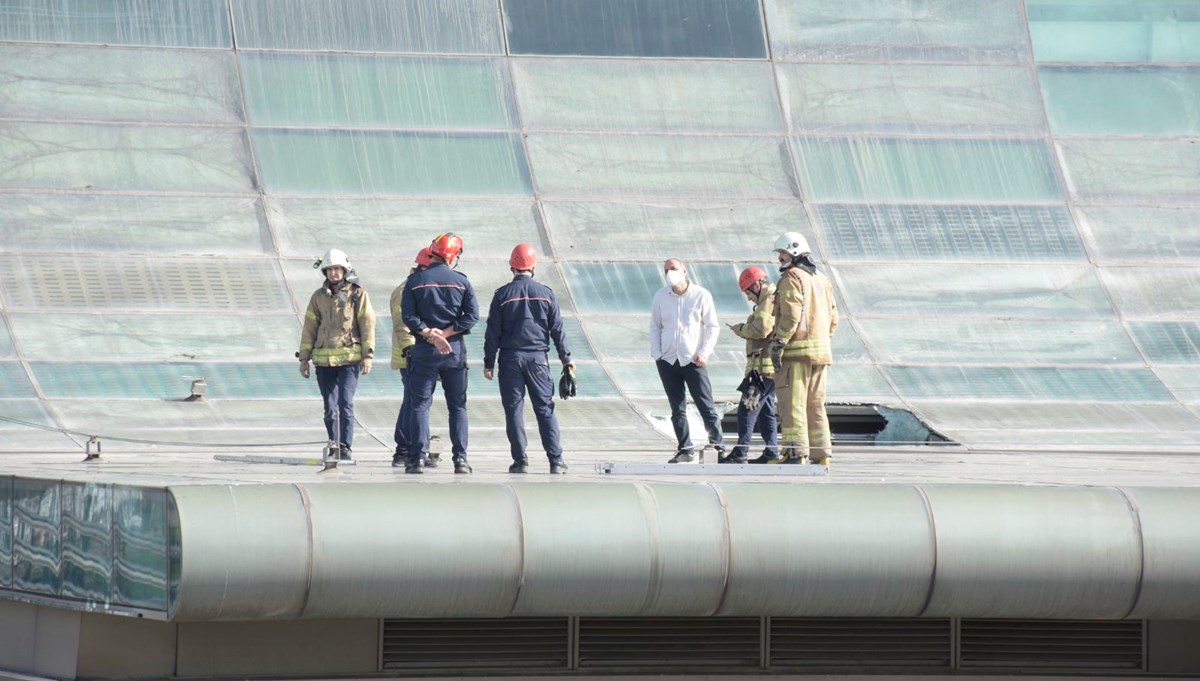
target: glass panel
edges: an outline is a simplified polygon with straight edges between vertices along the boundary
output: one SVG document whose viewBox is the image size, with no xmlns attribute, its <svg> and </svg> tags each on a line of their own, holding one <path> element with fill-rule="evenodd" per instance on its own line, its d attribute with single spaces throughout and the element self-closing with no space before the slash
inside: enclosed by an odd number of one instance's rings
<svg viewBox="0 0 1200 681">
<path fill-rule="evenodd" d="M 173 364 L 72 362 L 68 363 L 34 362 L 31 367 L 46 398 L 110 397 L 115 398 L 183 400 L 189 396 L 192 377 L 205 376 L 209 398 L 293 398 L 319 395 L 315 381 L 306 381 L 298 375 L 294 361 L 283 363 L 177 363 Z M 366 393 L 369 382 L 394 382 L 382 372 L 379 377 L 366 378 L 360 385 L 360 393 Z M 398 377 L 389 393 L 400 395 L 402 391 Z"/>
<path fill-rule="evenodd" d="M 831 204 L 816 206 L 816 214 L 831 250 L 830 259 L 861 260 L 941 260 L 1086 261 L 1087 257 L 1070 215 L 1063 206 L 976 206 L 898 205 L 845 205 Z"/>
<path fill-rule="evenodd" d="M 1148 67 L 1098 68 L 1041 67 L 1038 73 L 1052 130 L 1059 134 L 1134 135 L 1185 135 L 1200 133 L 1200 68 L 1176 69 Z"/>
<path fill-rule="evenodd" d="M 849 308 L 859 315 L 904 317 L 909 320 L 959 316 L 1069 319 L 1112 317 L 1113 311 L 1092 269 L 1086 267 L 1046 266 L 1035 268 L 1014 266 L 944 265 L 906 264 L 902 265 L 840 265 L 835 268 L 836 277 Z"/>
<path fill-rule="evenodd" d="M 826 404 L 841 402 L 870 402 L 893 403 L 897 401 L 895 392 L 876 366 L 859 364 L 836 364 L 826 368 Z M 842 335 L 840 329 L 837 335 Z"/>
<path fill-rule="evenodd" d="M 653 297 L 665 284 L 660 267 L 656 264 L 614 263 L 571 263 L 563 263 L 563 271 L 570 283 L 575 302 L 581 314 L 588 313 L 636 312 L 649 314 Z"/>
<path fill-rule="evenodd" d="M 611 362 L 606 365 L 623 394 L 641 397 L 655 397 L 662 398 L 662 406 L 664 413 L 668 413 L 666 402 L 661 381 L 655 363 L 648 358 L 644 363 L 617 363 Z M 734 400 L 738 394 L 736 389 L 744 376 L 744 364 L 740 362 L 710 363 L 707 367 L 714 395 L 719 407 L 721 402 Z M 666 432 L 670 432 L 670 424 L 664 420 Z"/>
<path fill-rule="evenodd" d="M 543 206 L 549 228 L 562 258 L 602 259 L 609 258 L 649 260 L 657 264 L 669 253 L 686 260 L 694 258 L 705 259 L 728 258 L 746 261 L 761 260 L 765 269 L 772 260 L 771 248 L 774 235 L 793 230 L 812 235 L 812 230 L 802 203 L 794 202 L 733 203 L 722 205 L 665 205 L 658 203 L 621 203 L 545 202 Z M 747 238 L 748 233 L 763 235 L 760 239 Z M 680 234 L 688 234 L 688 239 L 679 239 Z"/>
<path fill-rule="evenodd" d="M 1117 431 L 1092 429 L 1088 430 L 1015 430 L 1007 428 L 998 430 L 953 429 L 941 431 L 953 440 L 974 447 L 1001 448 L 1010 451 L 1014 448 L 1032 445 L 1041 448 L 1084 448 L 1096 451 L 1111 451 L 1115 447 L 1137 448 L 1138 452 L 1182 450 L 1191 453 L 1200 441 L 1200 434 L 1174 431 L 1125 430 Z M 1126 465 L 1132 468 L 1143 465 L 1136 461 L 1137 456 L 1130 456 Z M 1088 484 L 1078 476 L 1073 478 L 1072 484 Z M 1110 478 L 1098 478 L 1098 485 L 1110 484 Z M 1104 475 L 1103 469 L 1095 469 L 1096 475 Z M 984 408 L 991 408 L 990 402 Z"/>
<path fill-rule="evenodd" d="M 0 477 L 0 588 L 11 588 L 13 575 L 13 477 Z"/>
<path fill-rule="evenodd" d="M 1200 367 L 1155 367 L 1155 373 L 1179 400 L 1191 404 L 1200 403 Z"/>
<path fill-rule="evenodd" d="M 152 308 L 159 311 L 208 309 L 225 312 L 294 311 L 274 261 L 226 258 L 218 260 L 197 258 L 159 259 L 126 256 L 121 259 L 121 277 L 115 277 L 108 259 L 61 256 L 0 256 L 0 284 L 4 287 L 12 309 L 24 308 L 135 309 Z"/>
<path fill-rule="evenodd" d="M 918 412 L 931 423 L 947 427 L 958 426 L 966 428 L 1007 429 L 1014 437 L 1019 431 L 1012 426 L 1019 424 L 1021 430 L 1055 430 L 1095 432 L 1132 431 L 1142 435 L 1155 430 L 1200 431 L 1200 421 L 1179 404 L 1093 403 L 1033 402 L 1024 400 L 1019 402 L 946 401 L 913 402 Z"/>
<path fill-rule="evenodd" d="M 766 57 L 758 0 L 503 0 L 510 54 L 747 58 Z"/>
<path fill-rule="evenodd" d="M 0 126 L 0 182 L 6 187 L 97 189 L 213 191 L 250 191 L 253 185 L 251 164 L 243 133 L 239 130 L 222 128 L 74 125 L 14 123 Z"/>
<path fill-rule="evenodd" d="M 1056 199 L 1060 196 L 1053 170 L 1054 162 L 1046 145 L 1039 141 L 1001 140 L 948 140 L 857 138 L 845 139 L 793 138 L 800 166 L 806 198 L 823 201 L 852 200 L 999 200 L 1012 202 Z"/>
<path fill-rule="evenodd" d="M 6 417 L 17 421 L 51 427 L 57 426 L 48 415 L 39 400 L 29 396 L 30 398 L 0 399 L 0 414 Z M 11 436 L 18 430 L 25 430 L 27 426 L 9 421 L 0 420 L 0 445 L 6 445 Z"/>
<path fill-rule="evenodd" d="M 1118 261 L 1127 261 L 1141 259 L 1157 261 L 1170 260 L 1200 261 L 1200 207 L 1120 206 L 1075 206 L 1081 223 L 1091 232 L 1100 258 Z"/>
<path fill-rule="evenodd" d="M 1096 2 L 1092 0 L 1030 0 L 1027 5 L 1035 57 L 1041 61 L 1144 62 L 1175 62 L 1200 61 L 1200 13 L 1192 0 L 1139 0 L 1135 2 Z"/>
<path fill-rule="evenodd" d="M 778 68 L 781 93 L 790 131 L 813 133 L 871 132 L 892 134 L 959 133 L 1003 135 L 1016 134 L 1042 134 L 1044 126 L 1036 85 L 1029 69 L 1025 66 L 931 65 L 781 64 Z"/>
<path fill-rule="evenodd" d="M 955 0 L 904 0 L 882 3 L 871 0 L 766 0 L 765 4 L 773 55 L 780 61 L 919 61 L 1020 62 L 1027 58 L 1027 42 L 1021 0 L 978 0 L 966 3 Z"/>
<path fill-rule="evenodd" d="M 791 198 L 797 195 L 781 140 L 771 138 L 638 135 L 530 135 L 527 140 L 531 161 L 537 174 L 540 192 L 549 195 L 599 196 L 624 199 L 637 197 L 760 198 Z"/>
<path fill-rule="evenodd" d="M 938 363 L 953 363 L 981 361 L 1026 364 L 1141 364 L 1141 356 L 1121 325 L 1114 321 L 1089 322 L 1038 320 L 957 320 L 951 321 L 923 320 L 919 324 L 907 319 L 877 319 L 859 318 L 858 322 L 870 339 L 879 361 L 889 363 L 921 362 Z"/>
<path fill-rule="evenodd" d="M 242 118 L 235 67 L 231 53 L 172 50 L 164 51 L 0 45 L 0 115 L 6 118 L 86 120 L 240 123 Z"/>
<path fill-rule="evenodd" d="M 731 263 L 692 263 L 687 265 L 689 277 L 692 281 L 707 289 L 712 294 L 715 307 L 720 315 L 737 317 L 739 320 L 753 311 L 753 307 L 746 299 L 737 284 L 739 274 L 747 265 Z"/>
<path fill-rule="evenodd" d="M 1200 324 L 1184 322 L 1130 322 L 1129 326 L 1146 355 L 1152 362 L 1167 364 L 1200 364 Z"/>
<path fill-rule="evenodd" d="M 168 513 L 167 530 L 168 542 L 168 554 L 169 612 L 174 613 L 177 604 L 182 570 L 182 537 L 178 509 L 173 494 L 167 493 Z"/>
<path fill-rule="evenodd" d="M 407 263 L 438 234 L 449 231 L 460 234 L 465 240 L 464 257 L 469 261 L 479 259 L 508 259 L 512 247 L 520 242 L 533 243 L 543 259 L 549 251 L 540 236 L 534 217 L 534 205 L 528 201 L 487 202 L 483 201 L 410 201 L 373 198 L 368 200 L 280 198 L 268 198 L 266 203 L 282 255 L 318 257 L 333 244 L 347 252 L 353 264 L 362 256 L 402 258 Z"/>
<path fill-rule="evenodd" d="M 42 252 L 89 253 L 98 252 L 212 254 L 228 255 L 273 253 L 274 249 L 259 199 L 255 197 L 189 197 L 2 193 L 0 197 L 0 218 L 11 244 L 19 245 L 18 250 Z"/>
<path fill-rule="evenodd" d="M 116 0 L 1 0 L 0 5 L 0 40 L 39 41 L 62 43 L 81 42 L 85 43 L 209 47 L 231 47 L 231 39 L 225 0 Z"/>
<path fill-rule="evenodd" d="M 1137 401 L 1173 401 L 1173 397 L 1149 369 L 1105 368 L 923 366 L 888 366 L 883 368 L 896 384 L 902 395 L 917 398 L 960 399 L 1017 399 L 1114 402 Z"/>
<path fill-rule="evenodd" d="M 319 0 L 233 0 L 232 8 L 240 49 L 255 48 L 325 51 L 374 52 L 436 52 L 470 54 L 500 54 L 504 52 L 496 1 L 491 0 Z"/>
<path fill-rule="evenodd" d="M 29 398 L 37 396 L 29 379 L 21 363 L 16 361 L 0 361 L 0 398 Z"/>
<path fill-rule="evenodd" d="M 601 357 L 607 361 L 644 361 L 653 368 L 653 361 L 650 355 L 649 332 L 649 302 L 646 303 L 646 314 L 632 315 L 588 315 L 584 321 L 587 331 Z M 745 342 L 723 326 L 715 351 L 710 360 L 724 362 L 745 363 Z M 740 322 L 744 319 L 733 317 L 722 317 L 722 324 Z"/>
<path fill-rule="evenodd" d="M 256 129 L 253 134 L 264 183 L 272 192 L 322 194 L 483 195 L 526 195 L 530 193 L 529 179 L 516 136 L 509 134 L 423 134 L 386 132 Z M 316 165 L 310 161 L 316 157 L 324 162 Z"/>
<path fill-rule="evenodd" d="M 1151 319 L 1159 318 L 1180 319 L 1200 319 L 1200 269 L 1156 267 L 1152 268 L 1100 268 L 1100 275 L 1112 296 L 1114 305 L 1124 316 Z"/>
<path fill-rule="evenodd" d="M 508 96 L 505 62 L 493 59 L 460 59 L 363 57 L 241 53 L 242 69 L 249 119 L 257 125 L 352 126 L 376 128 L 513 128 L 514 116 Z"/>
<path fill-rule="evenodd" d="M 237 359 L 278 360 L 292 357 L 299 343 L 301 324 L 295 315 L 211 315 L 198 324 L 195 315 L 159 314 L 154 315 L 13 313 L 11 317 L 15 332 L 24 342 L 26 358 L 51 359 L 145 360 L 178 361 L 182 359 L 219 360 Z"/>
<path fill-rule="evenodd" d="M 59 594 L 61 583 L 61 545 L 60 485 L 58 481 L 21 478 L 15 478 L 13 493 L 13 589 L 54 596 Z"/>
<path fill-rule="evenodd" d="M 778 132 L 781 128 L 771 69 L 767 63 L 556 59 L 513 59 L 513 76 L 526 129 L 695 131 Z"/>
<path fill-rule="evenodd" d="M 121 605 L 166 610 L 167 563 L 166 511 L 167 491 L 159 489 L 142 489 L 119 486 L 113 489 L 113 519 L 115 528 L 114 563 L 114 601 Z"/>
<path fill-rule="evenodd" d="M 1196 200 L 1197 179 L 1200 175 L 1200 145 L 1184 140 L 1091 140 L 1074 139 L 1057 141 L 1069 188 L 1074 196 L 1087 200 L 1144 202 L 1152 205 L 1165 202 L 1191 203 Z"/>
<path fill-rule="evenodd" d="M 107 485 L 64 483 L 62 487 L 62 595 L 87 601 L 91 603 L 107 605 L 111 601 L 113 556 L 112 545 L 112 508 L 111 487 Z"/>
<path fill-rule="evenodd" d="M 13 346 L 11 337 L 9 333 L 7 325 L 0 318 L 0 358 L 11 358 L 17 356 Z"/>
</svg>

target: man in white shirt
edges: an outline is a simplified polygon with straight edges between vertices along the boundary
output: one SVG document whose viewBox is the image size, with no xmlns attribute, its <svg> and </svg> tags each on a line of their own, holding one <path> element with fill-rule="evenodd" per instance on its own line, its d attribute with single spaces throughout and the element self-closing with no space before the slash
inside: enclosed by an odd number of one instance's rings
<svg viewBox="0 0 1200 681">
<path fill-rule="evenodd" d="M 665 261 L 663 265 L 668 284 L 657 292 L 653 300 L 650 328 L 651 355 L 656 361 L 658 371 L 672 411 L 671 422 L 677 438 L 678 448 L 670 463 L 686 463 L 694 460 L 686 409 L 686 391 L 690 392 L 693 400 L 704 421 L 709 441 L 721 457 L 724 452 L 720 419 L 714 403 L 710 381 L 705 366 L 716 345 L 720 328 L 712 296 L 706 289 L 688 280 L 686 267 L 680 260 L 672 258 Z"/>
</svg>

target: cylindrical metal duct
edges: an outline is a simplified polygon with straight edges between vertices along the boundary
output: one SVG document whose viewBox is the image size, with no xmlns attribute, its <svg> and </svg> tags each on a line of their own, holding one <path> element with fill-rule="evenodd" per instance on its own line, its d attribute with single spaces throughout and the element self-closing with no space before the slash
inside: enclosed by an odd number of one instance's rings
<svg viewBox="0 0 1200 681">
<path fill-rule="evenodd" d="M 1193 489 L 1135 488 L 1126 491 L 1137 511 L 1140 522 L 1144 555 L 1144 565 L 1140 595 L 1130 617 L 1138 619 L 1196 619 L 1200 614 L 1200 491 Z"/>
</svg>

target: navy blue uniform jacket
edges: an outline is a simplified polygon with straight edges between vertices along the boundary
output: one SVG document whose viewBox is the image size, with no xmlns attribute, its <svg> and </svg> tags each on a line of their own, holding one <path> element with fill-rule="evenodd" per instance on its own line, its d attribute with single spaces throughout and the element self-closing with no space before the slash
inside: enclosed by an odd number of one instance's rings
<svg viewBox="0 0 1200 681">
<path fill-rule="evenodd" d="M 416 337 L 417 343 L 428 343 L 420 335 L 425 328 L 441 329 L 452 327 L 462 335 L 466 335 L 479 320 L 477 300 L 472 286 L 464 274 L 451 269 L 442 263 L 436 263 L 425 270 L 413 273 L 407 279 L 401 305 L 403 321 Z"/>
<path fill-rule="evenodd" d="M 502 350 L 547 352 L 551 338 L 558 352 L 558 356 L 564 365 L 570 363 L 571 357 L 565 338 L 560 310 L 552 289 L 536 281 L 530 276 L 518 275 L 513 281 L 496 290 L 491 304 L 487 322 L 484 353 L 484 368 L 493 368 L 497 352 Z"/>
</svg>

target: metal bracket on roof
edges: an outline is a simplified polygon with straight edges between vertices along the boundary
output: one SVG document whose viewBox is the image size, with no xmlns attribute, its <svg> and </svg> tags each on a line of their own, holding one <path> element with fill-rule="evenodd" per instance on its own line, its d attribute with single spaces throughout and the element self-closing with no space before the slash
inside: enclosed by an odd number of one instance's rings
<svg viewBox="0 0 1200 681">
<path fill-rule="evenodd" d="M 83 462 L 95 461 L 100 458 L 101 452 L 101 442 L 98 436 L 93 435 L 88 438 L 86 445 L 85 458 Z M 92 451 L 92 445 L 95 444 L 96 450 L 94 454 Z"/>
</svg>

